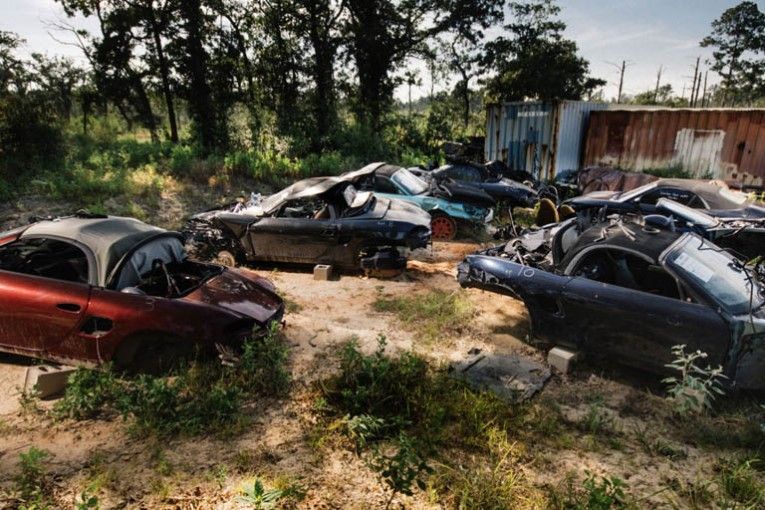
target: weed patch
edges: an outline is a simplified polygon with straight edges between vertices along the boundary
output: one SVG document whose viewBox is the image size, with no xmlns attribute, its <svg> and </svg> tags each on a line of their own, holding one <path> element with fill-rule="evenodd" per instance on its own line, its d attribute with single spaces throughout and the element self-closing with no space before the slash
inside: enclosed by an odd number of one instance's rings
<svg viewBox="0 0 765 510">
<path fill-rule="evenodd" d="M 463 334 L 470 330 L 471 319 L 475 316 L 476 312 L 474 305 L 459 291 L 448 292 L 438 289 L 423 295 L 386 299 L 380 291 L 373 305 L 375 311 L 395 314 L 398 319 L 408 328 L 414 331 L 419 338 L 427 342 Z"/>
<path fill-rule="evenodd" d="M 289 351 L 275 327 L 259 337 L 254 330 L 253 338 L 244 343 L 239 362 L 235 367 L 224 367 L 216 361 L 205 362 L 195 361 L 172 377 L 156 377 L 144 374 L 131 378 L 120 379 L 109 367 L 103 370 L 78 369 L 70 378 L 70 383 L 63 398 L 54 408 L 54 414 L 60 418 L 84 419 L 93 418 L 110 411 L 119 413 L 138 436 L 153 436 L 193 435 L 207 433 L 227 434 L 235 432 L 245 424 L 246 418 L 240 411 L 244 400 L 258 396 L 284 396 L 290 388 L 291 375 L 287 368 Z"/>
</svg>

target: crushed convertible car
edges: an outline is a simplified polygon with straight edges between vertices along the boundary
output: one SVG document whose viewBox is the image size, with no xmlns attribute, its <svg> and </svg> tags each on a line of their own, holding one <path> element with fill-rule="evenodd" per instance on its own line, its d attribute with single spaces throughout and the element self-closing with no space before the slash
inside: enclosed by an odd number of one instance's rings
<svg viewBox="0 0 765 510">
<path fill-rule="evenodd" d="M 762 203 L 749 199 L 746 194 L 732 190 L 724 185 L 719 185 L 708 181 L 689 179 L 659 179 L 626 192 L 610 191 L 595 191 L 569 200 L 565 202 L 577 211 L 607 207 L 610 211 L 625 212 L 639 212 L 649 214 L 656 212 L 656 203 L 663 197 L 695 209 L 703 209 L 708 214 L 716 217 L 735 218 L 765 218 L 765 208 Z"/>
<path fill-rule="evenodd" d="M 398 246 L 413 249 L 426 247 L 430 241 L 430 216 L 417 207 L 404 201 L 376 196 L 371 192 L 358 192 L 351 183 L 339 177 L 319 177 L 302 180 L 264 199 L 256 199 L 246 203 L 236 203 L 192 216 L 182 230 L 188 243 L 201 258 L 215 258 L 227 265 L 250 261 L 280 262 L 303 264 L 330 264 L 346 270 L 398 270 L 406 267 L 406 258 L 398 252 Z"/>
<path fill-rule="evenodd" d="M 181 234 L 149 225 L 132 218 L 81 215 L 41 221 L 0 234 L 0 350 L 57 362 L 94 366 L 110 361 L 121 366 L 132 366 L 153 371 L 165 368 L 181 354 L 214 347 L 235 348 L 258 327 L 263 329 L 282 318 L 284 305 L 271 282 L 254 274 L 190 260 L 185 255 Z"/>
<path fill-rule="evenodd" d="M 431 226 L 434 239 L 450 240 L 456 237 L 458 222 L 474 225 L 482 225 L 491 221 L 493 214 L 494 199 L 482 190 L 453 183 L 438 182 L 434 181 L 427 183 L 407 169 L 384 163 L 372 163 L 358 170 L 344 174 L 340 177 L 350 181 L 359 189 L 374 191 L 377 196 L 402 199 L 416 204 L 431 215 Z"/>
<path fill-rule="evenodd" d="M 574 218 L 544 233 L 552 242 L 550 256 L 538 259 L 527 252 L 537 243 L 528 243 L 521 250 L 517 241 L 469 255 L 458 267 L 458 280 L 462 286 L 481 288 L 523 300 L 529 312 L 533 335 L 550 343 L 580 350 L 647 371 L 666 373 L 666 364 L 673 361 L 671 347 L 678 344 L 707 353 L 710 366 L 722 365 L 730 384 L 749 389 L 765 389 L 765 302 L 758 272 L 710 242 L 691 232 L 682 233 L 618 221 L 596 225 L 577 235 Z"/>
<path fill-rule="evenodd" d="M 422 177 L 435 179 L 439 181 L 450 180 L 462 185 L 478 188 L 486 192 L 499 203 L 506 207 L 512 208 L 517 207 L 533 207 L 538 199 L 537 191 L 526 184 L 489 173 L 487 165 L 481 165 L 470 163 L 456 163 L 445 165 L 427 172 L 422 172 Z"/>
</svg>

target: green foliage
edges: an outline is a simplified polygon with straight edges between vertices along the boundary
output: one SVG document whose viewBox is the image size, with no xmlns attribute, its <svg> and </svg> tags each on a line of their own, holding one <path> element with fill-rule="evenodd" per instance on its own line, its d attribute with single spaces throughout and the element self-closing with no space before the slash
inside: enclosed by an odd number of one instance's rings
<svg viewBox="0 0 765 510">
<path fill-rule="evenodd" d="M 725 377 L 721 366 L 714 369 L 709 366 L 702 368 L 697 365 L 698 361 L 706 358 L 707 354 L 700 351 L 685 353 L 685 345 L 677 345 L 672 347 L 672 353 L 675 357 L 674 362 L 665 366 L 680 372 L 678 377 L 673 376 L 665 378 L 661 381 L 669 386 L 667 398 L 671 400 L 677 413 L 681 416 L 685 416 L 691 411 L 710 411 L 716 395 L 724 395 L 720 381 Z"/>
<path fill-rule="evenodd" d="M 589 63 L 577 54 L 578 50 L 576 43 L 563 37 L 566 24 L 556 19 L 561 9 L 551 0 L 537 0 L 533 2 L 510 2 L 511 22 L 504 27 L 509 37 L 502 36 L 486 43 L 486 54 L 482 61 L 483 67 L 494 75 L 487 80 L 487 93 L 494 101 L 519 101 L 529 98 L 546 101 L 556 99 L 581 99 L 596 88 L 604 85 L 606 81 L 589 77 Z"/>
<path fill-rule="evenodd" d="M 325 395 L 330 403 L 354 416 L 365 414 L 393 420 L 398 422 L 413 419 L 419 410 L 416 400 L 417 390 L 422 384 L 425 377 L 427 367 L 422 359 L 411 353 L 404 353 L 399 359 L 392 359 L 385 355 L 386 338 L 380 334 L 377 351 L 371 356 L 364 356 L 358 349 L 358 339 L 353 339 L 344 345 L 341 357 L 341 375 L 330 380 L 326 387 Z"/>
<path fill-rule="evenodd" d="M 641 172 L 647 174 L 655 176 L 659 178 L 673 178 L 690 179 L 695 177 L 691 173 L 685 170 L 680 165 L 662 168 L 653 168 L 641 170 Z"/>
<path fill-rule="evenodd" d="M 426 341 L 439 340 L 449 336 L 455 336 L 469 331 L 471 320 L 475 314 L 475 307 L 466 297 L 464 293 L 457 291 L 447 291 L 439 289 L 435 289 L 423 295 L 387 299 L 380 293 L 372 306 L 379 312 L 395 313 L 399 320 L 418 334 L 420 338 Z"/>
<path fill-rule="evenodd" d="M 254 329 L 252 338 L 244 342 L 237 370 L 233 375 L 233 379 L 236 385 L 246 391 L 273 396 L 283 396 L 288 393 L 291 381 L 291 374 L 287 367 L 289 359 L 289 349 L 279 335 L 277 323 L 271 323 L 268 330 L 264 332 Z"/>
<path fill-rule="evenodd" d="M 295 483 L 289 485 L 283 488 L 266 489 L 264 484 L 260 478 L 256 478 L 254 481 L 244 483 L 242 490 L 242 495 L 237 497 L 236 501 L 257 510 L 267 510 L 274 509 L 285 504 L 285 500 L 291 499 L 293 501 L 298 502 L 303 500 L 305 496 L 305 491 L 299 484 Z"/>
<path fill-rule="evenodd" d="M 753 466 L 758 461 L 746 460 L 744 461 L 724 461 L 719 463 L 717 467 L 719 473 L 717 478 L 720 486 L 721 507 L 730 508 L 741 506 L 743 508 L 759 508 L 765 500 L 765 485 L 759 481 Z"/>
<path fill-rule="evenodd" d="M 291 376 L 287 368 L 289 352 L 274 326 L 263 334 L 255 329 L 252 338 L 244 342 L 239 363 L 234 367 L 224 367 L 216 360 L 196 361 L 172 377 L 156 377 L 144 374 L 131 379 L 121 379 L 108 367 L 102 371 L 79 369 L 70 377 L 70 383 L 63 398 L 53 409 L 60 418 L 86 419 L 96 417 L 109 408 L 119 412 L 136 434 L 166 436 L 212 433 L 230 433 L 241 421 L 241 405 L 244 399 L 257 395 L 284 396 L 289 389 Z"/>
<path fill-rule="evenodd" d="M 630 486 L 615 476 L 597 476 L 585 469 L 586 477 L 580 488 L 575 488 L 570 477 L 567 481 L 566 491 L 562 494 L 552 488 L 550 495 L 550 507 L 563 510 L 610 510 L 614 508 L 636 508 L 636 502 L 626 493 Z"/>
<path fill-rule="evenodd" d="M 120 386 L 111 364 L 107 364 L 98 370 L 85 369 L 79 366 L 68 378 L 66 390 L 63 396 L 54 406 L 54 412 L 57 416 L 76 419 L 89 419 L 97 417 L 107 403 L 114 401 Z"/>
<path fill-rule="evenodd" d="M 427 464 L 427 457 L 418 441 L 402 431 L 392 444 L 394 453 L 387 455 L 380 446 L 375 447 L 367 462 L 368 466 L 374 470 L 391 491 L 391 495 L 386 506 L 388 508 L 395 494 L 399 493 L 411 496 L 415 485 L 425 491 L 425 483 L 421 476 L 432 473 L 433 469 Z"/>
<path fill-rule="evenodd" d="M 13 493 L 21 502 L 18 510 L 43 510 L 51 508 L 50 495 L 50 487 L 43 461 L 50 455 L 45 451 L 32 447 L 26 452 L 20 452 L 19 457 L 20 461 L 19 468 L 20 472 L 13 477 Z"/>
<path fill-rule="evenodd" d="M 22 413 L 30 415 L 36 415 L 41 413 L 41 409 L 39 405 L 39 397 L 40 393 L 36 385 L 27 390 L 17 386 L 19 397 L 18 401 L 21 407 Z"/>
<path fill-rule="evenodd" d="M 765 15 L 754 1 L 743 1 L 737 5 L 726 9 L 719 18 L 712 22 L 712 33 L 701 41 L 700 46 L 714 48 L 713 57 L 710 61 L 712 70 L 718 73 L 722 78 L 723 106 L 734 106 L 738 103 L 752 103 L 755 98 L 761 98 L 765 90 L 765 84 L 762 79 L 763 62 L 761 56 L 765 39 Z"/>
<path fill-rule="evenodd" d="M 467 465 L 461 463 L 455 467 L 448 467 L 438 480 L 436 484 L 448 487 L 453 495 L 455 507 L 461 510 L 500 510 L 533 507 L 529 504 L 530 494 L 529 485 L 523 472 L 517 464 L 515 445 L 508 442 L 506 433 L 493 426 L 488 434 L 488 455 L 486 459 L 473 457 Z"/>
<path fill-rule="evenodd" d="M 96 494 L 98 486 L 95 483 L 81 492 L 75 499 L 73 503 L 76 510 L 100 510 L 100 504 Z"/>
</svg>

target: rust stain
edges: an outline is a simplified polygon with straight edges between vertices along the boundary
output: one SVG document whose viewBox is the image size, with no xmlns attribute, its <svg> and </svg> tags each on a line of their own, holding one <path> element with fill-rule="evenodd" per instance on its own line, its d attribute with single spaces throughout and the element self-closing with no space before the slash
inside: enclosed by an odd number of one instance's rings
<svg viewBox="0 0 765 510">
<path fill-rule="evenodd" d="M 765 109 L 657 109 L 653 110 L 607 110 L 591 112 L 583 160 L 585 166 L 598 165 L 616 166 L 626 170 L 638 171 L 654 168 L 679 167 L 698 177 L 713 177 L 746 184 L 761 185 L 765 176 Z"/>
</svg>

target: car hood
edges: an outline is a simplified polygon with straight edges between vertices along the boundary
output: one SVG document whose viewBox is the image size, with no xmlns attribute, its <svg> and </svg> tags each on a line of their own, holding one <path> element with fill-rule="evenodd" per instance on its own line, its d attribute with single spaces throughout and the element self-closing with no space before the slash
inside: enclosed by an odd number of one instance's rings
<svg viewBox="0 0 765 510">
<path fill-rule="evenodd" d="M 244 316 L 249 317 L 262 324 L 274 318 L 283 308 L 283 300 L 276 294 L 273 284 L 266 279 L 251 273 L 246 273 L 240 270 L 227 268 L 219 275 L 209 280 L 189 294 L 184 296 L 184 300 L 199 302 L 211 306 L 220 308 Z"/>
<path fill-rule="evenodd" d="M 486 192 L 478 188 L 462 185 L 455 182 L 440 182 L 432 188 L 431 195 L 443 199 L 453 202 L 470 204 L 480 207 L 491 207 L 495 204 L 495 200 Z"/>
<path fill-rule="evenodd" d="M 381 202 L 386 207 L 383 215 L 373 217 L 390 221 L 396 221 L 412 223 L 417 226 L 424 226 L 429 228 L 431 219 L 430 215 L 420 207 L 409 201 L 398 199 L 377 197 L 378 202 L 375 208 L 375 214 L 379 208 L 382 207 Z"/>
</svg>

